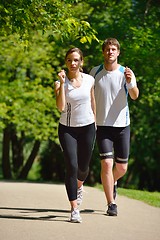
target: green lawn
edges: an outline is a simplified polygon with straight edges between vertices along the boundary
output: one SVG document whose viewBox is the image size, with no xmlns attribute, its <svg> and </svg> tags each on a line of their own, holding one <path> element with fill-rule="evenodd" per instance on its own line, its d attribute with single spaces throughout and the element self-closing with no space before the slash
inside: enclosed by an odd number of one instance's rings
<svg viewBox="0 0 160 240">
<path fill-rule="evenodd" d="M 159 207 L 160 209 L 160 192 L 152 192 L 136 190 L 120 188 L 118 188 L 118 195 L 122 195 L 130 198 L 142 201 L 150 205 L 155 207 Z M 99 188 L 99 189 L 103 190 L 103 188 L 101 184 L 99 184 L 95 186 Z"/>
</svg>

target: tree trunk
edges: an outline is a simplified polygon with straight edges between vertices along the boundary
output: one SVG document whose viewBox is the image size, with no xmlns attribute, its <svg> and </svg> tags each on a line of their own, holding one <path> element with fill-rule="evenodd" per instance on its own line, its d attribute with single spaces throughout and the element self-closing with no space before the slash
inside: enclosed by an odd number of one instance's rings
<svg viewBox="0 0 160 240">
<path fill-rule="evenodd" d="M 24 140 L 24 136 L 23 132 L 22 135 L 20 139 L 19 140 L 17 136 L 14 128 L 11 132 L 12 149 L 12 157 L 13 167 L 13 171 L 17 177 L 17 175 L 20 169 L 23 165 L 24 158 L 23 153 Z"/>
<path fill-rule="evenodd" d="M 10 132 L 9 127 L 8 127 L 4 129 L 3 134 L 3 139 L 2 160 L 2 170 L 4 179 L 11 179 L 12 177 L 11 171 L 10 160 L 9 156 L 10 148 Z"/>
<path fill-rule="evenodd" d="M 40 147 L 40 141 L 36 140 L 38 141 L 35 141 L 33 148 L 29 157 L 26 163 L 18 177 L 18 179 L 26 179 L 29 172 L 35 159 L 35 157 L 36 157 Z"/>
</svg>

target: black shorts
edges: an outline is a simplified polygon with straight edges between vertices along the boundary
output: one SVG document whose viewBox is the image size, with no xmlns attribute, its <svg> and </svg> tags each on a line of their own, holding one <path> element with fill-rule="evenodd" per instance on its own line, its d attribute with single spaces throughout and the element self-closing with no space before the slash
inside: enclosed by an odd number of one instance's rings
<svg viewBox="0 0 160 240">
<path fill-rule="evenodd" d="M 114 158 L 117 163 L 127 163 L 128 161 L 130 145 L 130 126 L 124 127 L 119 127 L 101 126 L 97 126 L 97 134 L 96 132 L 97 138 L 97 143 L 99 150 L 100 159 L 102 160 L 112 158 Z"/>
</svg>

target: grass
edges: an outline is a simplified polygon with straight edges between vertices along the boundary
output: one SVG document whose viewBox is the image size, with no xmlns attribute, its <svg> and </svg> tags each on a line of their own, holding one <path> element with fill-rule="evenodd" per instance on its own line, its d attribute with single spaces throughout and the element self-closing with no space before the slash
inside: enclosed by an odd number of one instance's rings
<svg viewBox="0 0 160 240">
<path fill-rule="evenodd" d="M 152 192 L 137 190 L 130 189 L 118 188 L 118 195 L 120 195 L 128 197 L 134 199 L 139 200 L 148 204 L 152 206 L 160 208 L 160 192 Z M 103 188 L 101 184 L 97 184 L 99 185 L 96 185 L 96 187 L 102 190 L 103 190 Z"/>
</svg>

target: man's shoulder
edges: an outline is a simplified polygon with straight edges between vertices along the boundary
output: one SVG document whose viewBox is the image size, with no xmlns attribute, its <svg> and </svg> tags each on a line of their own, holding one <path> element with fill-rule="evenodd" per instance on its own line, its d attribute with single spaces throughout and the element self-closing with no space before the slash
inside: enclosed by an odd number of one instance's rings
<svg viewBox="0 0 160 240">
<path fill-rule="evenodd" d="M 124 73 L 125 69 L 125 67 L 121 65 L 120 65 L 118 69 L 118 71 L 121 71 L 119 72 Z"/>
<path fill-rule="evenodd" d="M 90 74 L 91 75 L 95 78 L 95 77 L 103 68 L 103 64 L 99 64 L 101 65 L 96 66 L 91 69 Z"/>
</svg>

